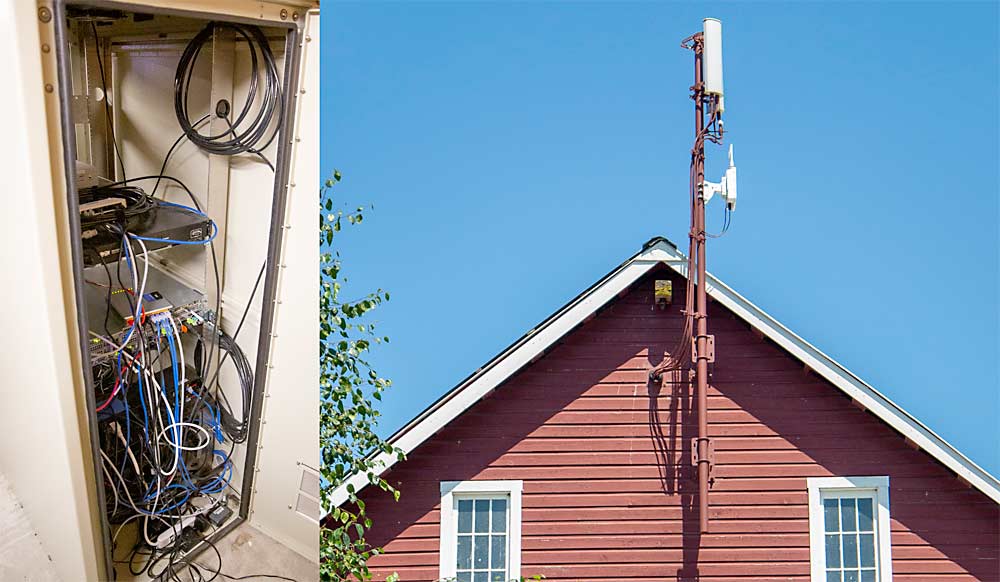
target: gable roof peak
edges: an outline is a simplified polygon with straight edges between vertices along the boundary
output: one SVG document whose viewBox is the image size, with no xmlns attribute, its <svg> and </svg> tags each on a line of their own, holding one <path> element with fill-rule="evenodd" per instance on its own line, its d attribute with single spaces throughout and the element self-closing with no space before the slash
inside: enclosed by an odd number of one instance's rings
<svg viewBox="0 0 1000 582">
<path fill-rule="evenodd" d="M 679 249 L 676 244 L 666 237 L 662 236 L 654 236 L 644 243 L 640 249 L 644 251 L 655 246 L 659 244 L 664 243 L 675 250 Z"/>
<path fill-rule="evenodd" d="M 681 276 L 687 276 L 687 257 L 667 238 L 658 235 L 645 242 L 639 251 L 535 327 L 456 386 L 389 438 L 389 442 L 408 454 L 486 395 L 547 351 L 574 329 L 653 269 L 665 264 Z M 708 295 L 867 410 L 896 430 L 967 483 L 984 493 L 994 501 L 1000 504 L 1000 481 L 968 458 L 922 423 L 864 381 L 708 272 L 706 283 Z M 348 486 L 358 491 L 369 483 L 366 475 L 358 473 L 341 485 L 332 495 L 333 506 L 339 506 L 349 499 Z M 385 470 L 398 462 L 396 456 L 383 453 L 375 458 L 375 464 Z"/>
</svg>

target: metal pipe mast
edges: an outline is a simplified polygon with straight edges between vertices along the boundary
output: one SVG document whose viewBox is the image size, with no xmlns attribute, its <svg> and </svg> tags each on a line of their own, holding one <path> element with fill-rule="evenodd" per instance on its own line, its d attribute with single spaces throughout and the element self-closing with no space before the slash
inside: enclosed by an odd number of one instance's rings
<svg viewBox="0 0 1000 582">
<path fill-rule="evenodd" d="M 694 52 L 695 59 L 694 84 L 691 89 L 695 107 L 695 140 L 691 155 L 691 228 L 689 234 L 694 261 L 689 261 L 688 280 L 688 292 L 696 292 L 695 312 L 687 315 L 693 319 L 692 356 L 695 366 L 698 430 L 698 436 L 694 439 L 693 456 L 698 473 L 699 527 L 701 533 L 709 533 L 709 507 L 708 498 L 713 460 L 713 447 L 708 435 L 707 398 L 708 376 L 708 364 L 714 362 L 714 337 L 708 334 L 706 278 L 705 165 L 705 140 L 720 142 L 722 137 L 722 127 L 719 118 L 721 107 L 720 96 L 707 93 L 703 79 L 704 37 L 701 32 L 686 39 L 682 45 Z M 709 105 L 708 118 L 706 123 L 706 105 Z"/>
<path fill-rule="evenodd" d="M 731 145 L 729 154 L 730 164 L 719 183 L 705 182 L 705 141 L 721 144 L 724 133 L 721 117 L 724 107 L 722 72 L 722 53 L 721 24 L 717 19 L 707 18 L 703 22 L 704 30 L 683 40 L 681 46 L 694 52 L 694 83 L 690 89 L 695 105 L 695 140 L 691 152 L 689 192 L 690 210 L 689 250 L 687 260 L 687 288 L 684 313 L 684 327 L 677 346 L 664 360 L 648 372 L 651 382 L 660 382 L 665 371 L 678 372 L 688 368 L 687 357 L 694 363 L 698 424 L 698 434 L 691 442 L 692 464 L 697 467 L 699 494 L 699 531 L 706 534 L 709 529 L 708 491 L 711 484 L 711 472 L 714 461 L 714 448 L 708 434 L 708 365 L 715 361 L 715 338 L 708 334 L 707 310 L 706 240 L 708 236 L 719 237 L 726 232 L 737 197 L 736 174 Z M 717 193 L 725 201 L 726 221 L 720 234 L 710 235 L 706 234 L 705 205 Z"/>
<path fill-rule="evenodd" d="M 707 405 L 707 373 L 708 369 L 707 340 L 707 302 L 705 290 L 705 201 L 701 185 L 704 181 L 704 89 L 702 79 L 702 38 L 700 34 L 694 43 L 695 61 L 695 81 L 694 88 L 696 141 L 693 156 L 695 183 L 697 188 L 691 236 L 694 237 L 696 253 L 697 279 L 696 311 L 694 315 L 696 326 L 695 342 L 697 411 L 698 421 L 697 457 L 699 492 L 699 524 L 701 533 L 707 533 L 709 528 L 708 511 L 708 496 L 710 464 L 708 452 Z"/>
</svg>

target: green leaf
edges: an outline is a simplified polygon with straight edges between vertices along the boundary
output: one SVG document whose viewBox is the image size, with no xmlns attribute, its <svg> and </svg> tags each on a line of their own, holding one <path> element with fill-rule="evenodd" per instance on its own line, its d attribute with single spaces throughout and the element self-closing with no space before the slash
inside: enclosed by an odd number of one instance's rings
<svg viewBox="0 0 1000 582">
<path fill-rule="evenodd" d="M 321 529 L 321 577 L 325 580 L 371 580 L 371 574 L 367 566 L 368 559 L 382 552 L 365 541 L 365 534 L 374 524 L 366 512 L 366 500 L 387 491 L 397 503 L 402 493 L 380 476 L 381 467 L 374 466 L 374 453 L 382 452 L 403 459 L 403 452 L 380 438 L 376 431 L 380 411 L 375 407 L 382 399 L 382 392 L 392 384 L 368 365 L 367 358 L 374 345 L 389 341 L 387 337 L 375 335 L 375 325 L 366 319 L 371 310 L 390 297 L 382 288 L 351 302 L 341 302 L 339 297 L 346 284 L 338 249 L 333 247 L 336 233 L 341 232 L 344 212 L 334 210 L 335 202 L 330 192 L 325 192 L 320 205 L 320 240 L 328 246 L 321 255 L 320 322 L 320 376 L 321 491 L 323 507 L 329 509 L 328 516 Z M 373 485 L 362 500 L 349 478 L 361 474 Z M 333 508 L 332 493 L 345 484 L 348 499 L 343 505 Z M 348 225 L 363 222 L 362 206 L 357 211 L 346 215 Z M 342 178 L 335 170 L 333 180 L 326 180 L 324 187 L 329 189 Z"/>
</svg>

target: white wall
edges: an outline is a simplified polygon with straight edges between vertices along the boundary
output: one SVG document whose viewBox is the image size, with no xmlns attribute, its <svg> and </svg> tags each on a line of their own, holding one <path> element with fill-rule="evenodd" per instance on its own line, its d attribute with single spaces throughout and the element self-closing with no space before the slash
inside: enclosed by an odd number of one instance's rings
<svg viewBox="0 0 1000 582">
<path fill-rule="evenodd" d="M 97 492 L 87 468 L 90 461 L 89 437 L 83 424 L 82 377 L 76 351 L 70 349 L 77 341 L 72 293 L 69 257 L 59 251 L 70 247 L 59 242 L 69 234 L 65 208 L 55 202 L 59 188 L 54 192 L 45 109 L 56 104 L 58 92 L 47 93 L 42 72 L 39 30 L 35 3 L 19 1 L 0 4 L 0 50 L 5 87 L 0 93 L 5 129 L 0 145 L 4 185 L 0 194 L 5 209 L 0 213 L 0 262 L 5 271 L 0 290 L 3 330 L 0 336 L 0 470 L 5 474 L 25 508 L 60 576 L 67 581 L 95 580 L 100 578 L 95 509 L 88 499 Z"/>
</svg>

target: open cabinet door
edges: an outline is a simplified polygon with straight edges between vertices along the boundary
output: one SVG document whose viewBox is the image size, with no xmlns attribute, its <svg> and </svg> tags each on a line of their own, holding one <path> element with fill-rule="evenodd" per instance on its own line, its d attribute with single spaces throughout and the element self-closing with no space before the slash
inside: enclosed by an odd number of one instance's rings
<svg viewBox="0 0 1000 582">
<path fill-rule="evenodd" d="M 319 330 L 319 237 L 316 225 L 319 209 L 319 106 L 320 80 L 319 59 L 319 10 L 307 13 L 302 38 L 300 76 L 289 173 L 290 179 L 285 233 L 277 291 L 270 360 L 271 368 L 263 402 L 263 423 L 259 440 L 258 469 L 255 479 L 251 523 L 281 542 L 317 563 L 319 558 Z"/>
</svg>

